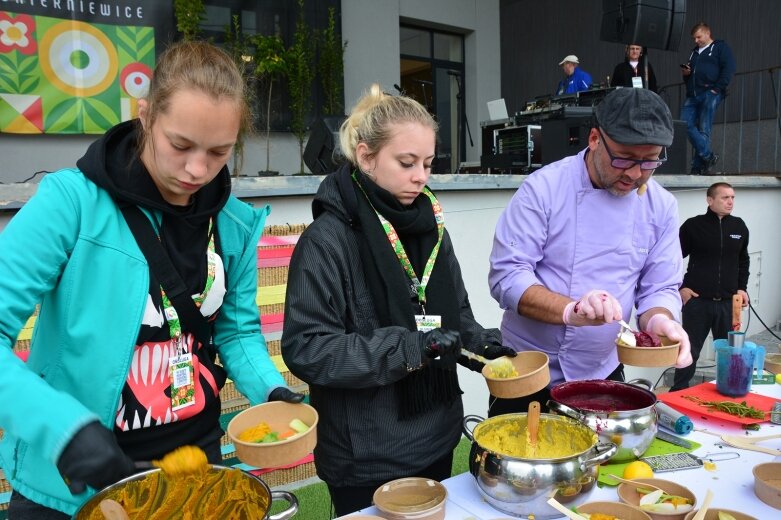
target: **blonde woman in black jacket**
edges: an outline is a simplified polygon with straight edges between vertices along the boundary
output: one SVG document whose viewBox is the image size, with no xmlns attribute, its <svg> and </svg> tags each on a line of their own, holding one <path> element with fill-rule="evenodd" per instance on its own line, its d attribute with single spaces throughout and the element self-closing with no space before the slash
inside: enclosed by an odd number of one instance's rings
<svg viewBox="0 0 781 520">
<path fill-rule="evenodd" d="M 461 345 L 490 359 L 516 353 L 502 344 L 498 329 L 484 329 L 475 321 L 439 202 L 426 186 L 435 149 L 436 124 L 424 107 L 408 97 L 386 95 L 374 84 L 341 127 L 340 144 L 347 163 L 324 179 L 313 202 L 314 223 L 303 233 L 292 257 L 287 288 L 282 355 L 291 372 L 311 386 L 311 402 L 320 414 L 315 460 L 318 476 L 328 484 L 337 517 L 370 506 L 374 490 L 387 481 L 415 475 L 440 480 L 450 477 L 453 451 L 460 439 L 463 410 L 455 363 L 459 362 L 479 371 L 483 365 L 467 363 L 460 355 Z"/>
</svg>

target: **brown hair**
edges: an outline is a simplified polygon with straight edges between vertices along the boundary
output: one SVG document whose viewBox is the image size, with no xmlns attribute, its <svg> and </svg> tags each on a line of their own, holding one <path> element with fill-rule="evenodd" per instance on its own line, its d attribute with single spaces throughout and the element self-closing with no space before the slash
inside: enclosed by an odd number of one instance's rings
<svg viewBox="0 0 781 520">
<path fill-rule="evenodd" d="M 170 46 L 160 55 L 151 79 L 148 92 L 145 97 L 147 102 L 146 130 L 139 123 L 139 150 L 143 151 L 158 115 L 169 110 L 172 96 L 179 90 L 188 89 L 200 91 L 218 100 L 226 99 L 235 102 L 240 111 L 240 125 L 235 150 L 241 151 L 244 137 L 252 131 L 252 113 L 247 101 L 246 91 L 247 85 L 239 69 L 227 53 L 211 44 L 203 41 L 181 41 Z M 237 162 L 239 170 L 242 160 L 239 155 Z"/>
<path fill-rule="evenodd" d="M 378 84 L 372 84 L 368 93 L 361 97 L 353 108 L 350 115 L 341 126 L 339 134 L 339 140 L 342 155 L 354 165 L 358 167 L 358 159 L 356 155 L 356 149 L 359 143 L 364 142 L 370 150 L 369 158 L 375 156 L 387 143 L 392 137 L 392 125 L 408 122 L 416 122 L 430 128 L 436 133 L 438 125 L 431 115 L 420 103 L 413 99 L 405 96 L 392 96 L 383 92 Z"/>
<path fill-rule="evenodd" d="M 711 185 L 708 189 L 705 195 L 709 198 L 715 198 L 717 192 L 719 188 L 733 188 L 731 184 L 724 182 L 718 182 Z"/>
<path fill-rule="evenodd" d="M 690 35 L 694 35 L 695 33 L 701 29 L 709 33 L 711 32 L 709 26 L 704 22 L 699 22 L 695 24 L 691 30 Z"/>
</svg>

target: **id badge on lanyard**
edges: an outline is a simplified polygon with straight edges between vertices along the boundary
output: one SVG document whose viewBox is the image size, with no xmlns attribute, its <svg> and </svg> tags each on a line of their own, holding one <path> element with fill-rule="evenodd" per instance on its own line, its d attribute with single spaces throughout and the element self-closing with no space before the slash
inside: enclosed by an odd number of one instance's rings
<svg viewBox="0 0 781 520">
<path fill-rule="evenodd" d="M 170 357 L 168 370 L 171 398 L 171 410 L 175 411 L 195 404 L 195 392 L 194 367 L 192 353 L 187 352 L 186 340 L 180 330 L 172 339 L 176 354 Z M 169 323 L 179 324 L 178 314 L 173 306 L 168 306 L 163 308 Z"/>
<path fill-rule="evenodd" d="M 415 315 L 415 320 L 416 326 L 418 331 L 423 332 L 428 332 L 434 329 L 442 327 L 442 317 L 439 315 Z"/>
</svg>

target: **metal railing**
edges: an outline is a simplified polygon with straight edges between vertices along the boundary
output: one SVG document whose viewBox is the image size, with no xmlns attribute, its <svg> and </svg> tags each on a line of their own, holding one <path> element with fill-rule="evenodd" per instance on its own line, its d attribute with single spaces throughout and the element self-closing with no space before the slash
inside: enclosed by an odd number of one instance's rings
<svg viewBox="0 0 781 520">
<path fill-rule="evenodd" d="M 722 102 L 714 119 L 711 137 L 712 148 L 721 158 L 718 168 L 726 174 L 781 174 L 781 65 L 767 68 L 736 73 L 731 81 L 727 95 Z M 684 82 L 661 86 L 659 94 L 666 100 L 675 118 L 679 117 L 686 94 Z"/>
</svg>

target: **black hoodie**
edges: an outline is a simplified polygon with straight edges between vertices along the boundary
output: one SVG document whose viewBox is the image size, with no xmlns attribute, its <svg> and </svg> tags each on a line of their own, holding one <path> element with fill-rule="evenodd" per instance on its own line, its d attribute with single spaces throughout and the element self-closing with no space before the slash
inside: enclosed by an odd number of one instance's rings
<svg viewBox="0 0 781 520">
<path fill-rule="evenodd" d="M 203 292 L 207 275 L 207 257 L 209 219 L 216 216 L 225 204 L 230 194 L 230 175 L 226 166 L 212 181 L 197 192 L 188 206 L 174 206 L 164 200 L 139 157 L 137 124 L 135 120 L 117 125 L 92 144 L 77 165 L 87 178 L 110 193 L 120 207 L 131 204 L 158 212 L 162 217 L 158 225 L 161 242 L 191 294 Z M 142 427 L 137 423 L 148 414 L 144 398 L 154 391 L 138 389 L 129 378 L 122 392 L 122 407 L 115 430 L 119 442 L 125 452 L 136 460 L 149 460 L 160 457 L 181 444 L 195 444 L 204 446 L 219 440 L 222 433 L 219 427 L 220 402 L 218 396 L 207 390 L 209 385 L 201 380 L 207 371 L 218 383 L 218 389 L 225 382 L 224 370 L 215 364 L 206 351 L 196 350 L 201 372 L 199 383 L 205 391 L 205 401 L 197 404 L 197 415 L 190 418 L 153 427 Z M 137 346 L 160 344 L 170 339 L 170 332 L 166 323 L 159 326 L 145 323 L 140 326 Z M 162 306 L 159 282 L 151 272 L 149 294 L 158 313 Z M 217 254 L 222 254 L 214 217 L 215 247 Z"/>
</svg>

